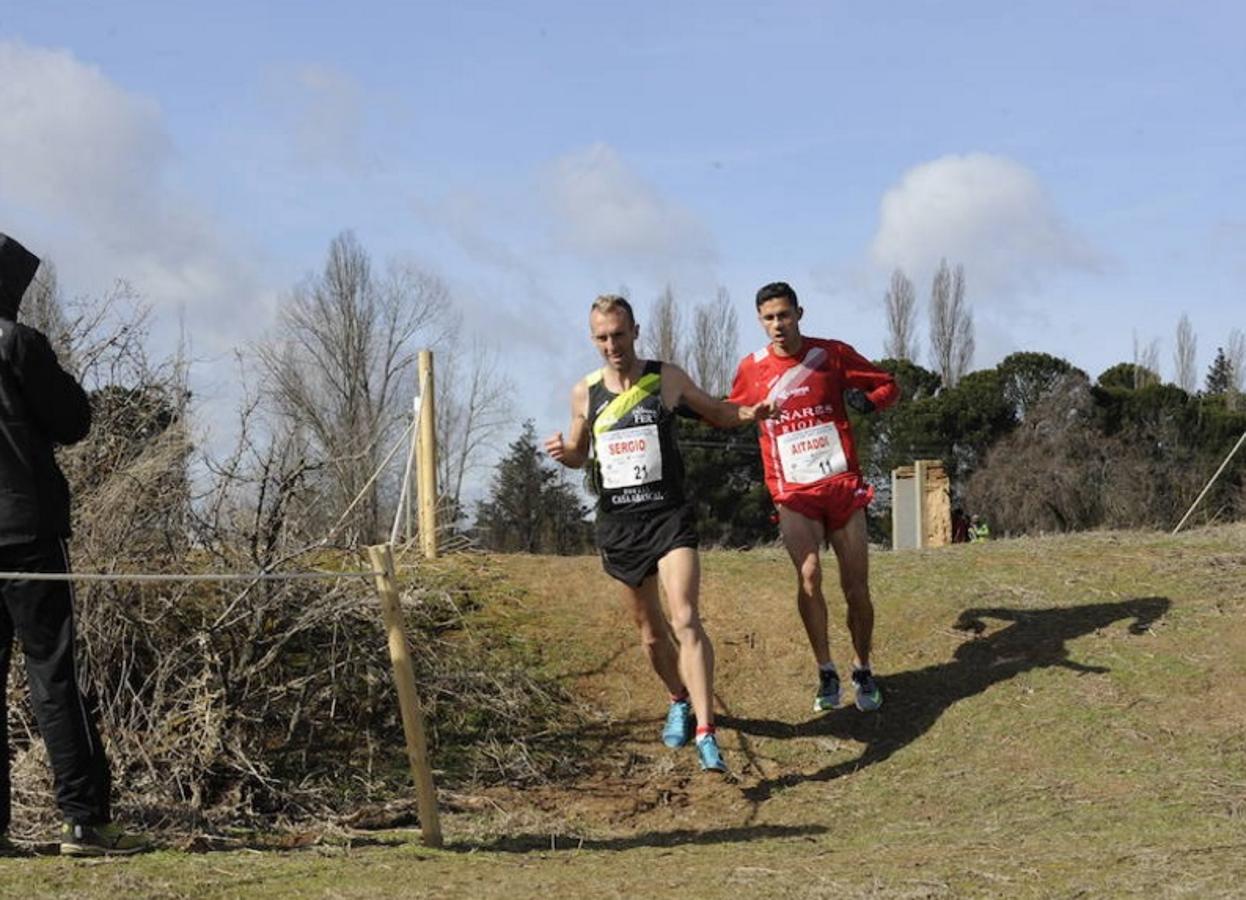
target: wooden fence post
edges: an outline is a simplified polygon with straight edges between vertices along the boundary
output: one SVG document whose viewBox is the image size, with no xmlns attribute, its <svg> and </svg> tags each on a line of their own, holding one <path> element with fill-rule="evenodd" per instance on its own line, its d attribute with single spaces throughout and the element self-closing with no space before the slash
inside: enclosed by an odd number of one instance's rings
<svg viewBox="0 0 1246 900">
<path fill-rule="evenodd" d="M 916 538 L 916 548 L 921 549 L 926 546 L 925 521 L 926 504 L 925 500 L 926 480 L 926 461 L 917 458 L 914 462 L 915 508 Z"/>
<path fill-rule="evenodd" d="M 417 691 L 407 636 L 402 616 L 391 544 L 367 547 L 369 560 L 375 575 L 377 592 L 380 600 L 399 701 L 408 757 L 416 790 L 418 811 L 423 842 L 429 847 L 441 847 L 443 843 L 434 784 L 428 754 L 423 715 Z"/>
<path fill-rule="evenodd" d="M 422 549 L 426 559 L 437 558 L 436 508 L 437 504 L 437 451 L 436 447 L 433 356 L 431 351 L 419 351 L 418 360 L 418 375 L 421 388 L 420 401 L 420 419 L 418 425 L 418 475 L 419 527 Z"/>
</svg>

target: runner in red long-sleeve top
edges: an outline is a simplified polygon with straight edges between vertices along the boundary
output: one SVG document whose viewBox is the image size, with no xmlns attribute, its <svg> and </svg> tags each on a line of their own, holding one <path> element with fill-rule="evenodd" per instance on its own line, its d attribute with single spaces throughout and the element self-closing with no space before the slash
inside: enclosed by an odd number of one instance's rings
<svg viewBox="0 0 1246 900">
<path fill-rule="evenodd" d="M 869 712 L 881 706 L 882 695 L 869 667 L 874 614 L 868 584 L 868 543 L 864 510 L 874 494 L 861 475 L 845 406 L 868 413 L 896 402 L 900 393 L 892 375 L 870 363 L 845 342 L 801 336 L 799 322 L 803 313 L 793 289 L 783 281 L 765 285 L 757 294 L 758 319 L 770 340 L 767 346 L 744 358 L 738 366 L 729 401 L 737 404 L 772 403 L 777 411 L 775 417 L 761 422 L 759 437 L 767 485 L 779 511 L 780 531 L 798 574 L 798 606 L 819 670 L 819 686 L 813 707 L 820 712 L 839 706 L 839 676 L 830 656 L 826 605 L 822 590 L 820 548 L 828 542 L 837 555 L 854 652 L 853 678 L 858 708 Z"/>
</svg>

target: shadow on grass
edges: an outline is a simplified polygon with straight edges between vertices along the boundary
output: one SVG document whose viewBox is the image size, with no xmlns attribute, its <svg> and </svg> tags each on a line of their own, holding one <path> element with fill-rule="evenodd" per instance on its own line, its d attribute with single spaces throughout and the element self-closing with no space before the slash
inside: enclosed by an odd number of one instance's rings
<svg viewBox="0 0 1246 900">
<path fill-rule="evenodd" d="M 525 834 L 505 836 L 488 843 L 478 844 L 457 844 L 447 849 L 465 852 L 506 852 L 510 853 L 559 852 L 586 850 L 618 851 L 642 848 L 658 848 L 729 843 L 744 843 L 752 841 L 817 836 L 828 832 L 828 828 L 818 825 L 785 826 L 777 825 L 756 825 L 704 830 L 682 829 L 664 832 L 649 832 L 623 837 L 595 839 L 578 837 L 571 835 Z"/>
<path fill-rule="evenodd" d="M 718 717 L 719 728 L 733 728 L 744 734 L 777 738 L 825 736 L 850 740 L 867 745 L 859 757 L 807 774 L 793 773 L 762 781 L 743 792 L 751 802 L 765 801 L 774 791 L 802 783 L 828 781 L 884 760 L 922 736 L 950 706 L 1026 671 L 1059 666 L 1081 673 L 1103 673 L 1110 670 L 1070 660 L 1066 642 L 1102 629 L 1120 620 L 1133 619 L 1128 631 L 1141 635 L 1172 606 L 1167 598 L 1151 597 L 1108 603 L 1042 609 L 976 608 L 962 611 L 954 627 L 977 635 L 986 631 L 985 618 L 1012 623 L 987 637 L 973 637 L 958 647 L 952 661 L 878 678 L 886 698 L 880 712 L 864 714 L 851 707 L 795 725 L 774 720 L 725 716 Z"/>
</svg>

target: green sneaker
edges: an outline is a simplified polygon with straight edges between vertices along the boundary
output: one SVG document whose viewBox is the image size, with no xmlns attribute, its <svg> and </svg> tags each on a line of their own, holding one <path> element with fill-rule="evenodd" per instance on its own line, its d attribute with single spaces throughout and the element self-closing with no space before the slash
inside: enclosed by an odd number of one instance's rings
<svg viewBox="0 0 1246 900">
<path fill-rule="evenodd" d="M 131 855 L 151 848 L 146 836 L 128 834 L 117 825 L 112 823 L 100 825 L 85 825 L 67 822 L 62 825 L 60 855 L 82 857 L 121 855 Z"/>
<path fill-rule="evenodd" d="M 840 704 L 841 691 L 840 680 L 837 673 L 834 669 L 819 671 L 819 685 L 815 696 L 813 708 L 815 712 L 825 712 L 837 709 Z"/>
<path fill-rule="evenodd" d="M 855 704 L 860 711 L 869 712 L 878 710 L 882 704 L 883 698 L 880 688 L 869 669 L 858 669 L 853 672 L 852 678 L 856 692 Z"/>
</svg>

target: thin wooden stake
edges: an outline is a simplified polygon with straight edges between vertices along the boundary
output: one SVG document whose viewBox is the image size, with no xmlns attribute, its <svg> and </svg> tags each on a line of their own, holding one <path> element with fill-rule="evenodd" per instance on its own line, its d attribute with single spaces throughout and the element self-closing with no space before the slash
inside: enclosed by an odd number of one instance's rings
<svg viewBox="0 0 1246 900">
<path fill-rule="evenodd" d="M 428 754 L 423 714 L 416 687 L 414 671 L 409 651 L 409 645 L 402 616 L 391 543 L 367 547 L 369 559 L 376 576 L 376 586 L 381 606 L 399 701 L 408 758 L 416 790 L 418 811 L 423 843 L 431 847 L 441 847 L 443 843 L 434 784 Z"/>
<path fill-rule="evenodd" d="M 1246 432 L 1244 432 L 1222 463 L 1174 529 L 1172 535 L 1177 534 L 1200 503 L 1240 448 L 1246 440 Z"/>
<path fill-rule="evenodd" d="M 418 374 L 421 387 L 420 398 L 418 473 L 419 529 L 424 557 L 431 560 L 437 557 L 436 509 L 437 501 L 437 454 L 435 430 L 435 417 L 433 356 L 431 351 L 420 351 L 418 358 Z"/>
</svg>

